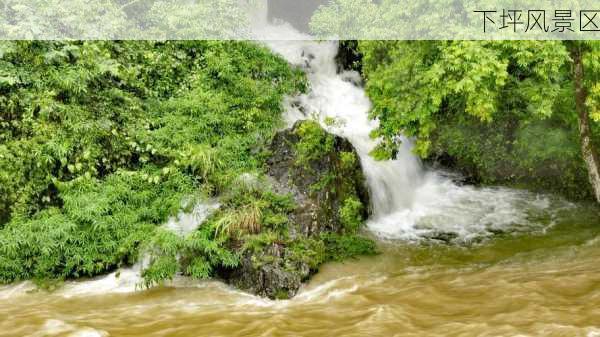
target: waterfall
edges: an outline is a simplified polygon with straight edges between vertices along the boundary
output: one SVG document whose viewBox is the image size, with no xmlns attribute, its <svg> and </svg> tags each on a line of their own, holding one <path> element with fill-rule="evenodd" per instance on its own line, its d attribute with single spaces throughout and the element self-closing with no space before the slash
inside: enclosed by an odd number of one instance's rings
<svg viewBox="0 0 600 337">
<path fill-rule="evenodd" d="M 415 240 L 444 236 L 463 241 L 503 231 L 528 230 L 540 224 L 529 220 L 537 214 L 547 213 L 551 203 L 548 197 L 522 191 L 504 188 L 481 188 L 457 185 L 446 172 L 426 170 L 417 156 L 413 154 L 413 141 L 401 136 L 402 142 L 395 160 L 377 161 L 368 154 L 377 144 L 377 140 L 370 137 L 371 131 L 377 128 L 378 122 L 367 117 L 372 105 L 360 83 L 360 74 L 353 71 L 344 71 L 338 74 L 335 59 L 338 48 L 338 41 L 309 41 L 309 37 L 298 32 L 288 23 L 266 24 L 254 31 L 269 48 L 281 55 L 292 64 L 304 67 L 311 87 L 308 93 L 287 100 L 284 118 L 289 125 L 300 119 L 316 119 L 330 132 L 347 138 L 355 147 L 360 157 L 370 191 L 374 213 L 368 223 L 368 228 L 382 239 L 404 239 Z"/>
</svg>

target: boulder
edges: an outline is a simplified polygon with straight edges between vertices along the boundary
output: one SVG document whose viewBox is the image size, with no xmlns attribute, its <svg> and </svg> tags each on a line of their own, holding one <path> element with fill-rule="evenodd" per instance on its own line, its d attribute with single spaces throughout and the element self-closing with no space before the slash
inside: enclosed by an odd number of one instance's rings
<svg viewBox="0 0 600 337">
<path fill-rule="evenodd" d="M 371 211 L 369 192 L 357 152 L 347 139 L 328 133 L 313 121 L 299 121 L 290 129 L 277 133 L 272 142 L 270 149 L 272 154 L 268 160 L 268 175 L 273 179 L 275 190 L 281 194 L 292 193 L 297 206 L 291 217 L 295 227 L 290 229 L 291 235 L 317 235 L 323 232 L 341 232 L 348 224 L 343 222 L 341 209 L 348 199 L 357 199 L 362 206 L 357 215 L 363 219 L 367 218 Z"/>
<path fill-rule="evenodd" d="M 274 191 L 279 194 L 291 194 L 295 202 L 295 208 L 289 215 L 288 241 L 272 243 L 258 250 L 247 251 L 242 254 L 240 265 L 225 276 L 226 280 L 237 287 L 259 295 L 275 299 L 290 298 L 296 294 L 303 281 L 307 280 L 324 258 L 306 256 L 302 253 L 298 253 L 298 242 L 303 250 L 306 242 L 316 247 L 306 251 L 324 252 L 327 248 L 323 237 L 329 234 L 354 234 L 371 213 L 369 194 L 359 158 L 355 149 L 349 141 L 341 137 L 328 133 L 315 121 L 299 121 L 292 128 L 280 132 L 275 135 L 270 146 L 270 156 L 267 162 L 267 174 Z"/>
</svg>

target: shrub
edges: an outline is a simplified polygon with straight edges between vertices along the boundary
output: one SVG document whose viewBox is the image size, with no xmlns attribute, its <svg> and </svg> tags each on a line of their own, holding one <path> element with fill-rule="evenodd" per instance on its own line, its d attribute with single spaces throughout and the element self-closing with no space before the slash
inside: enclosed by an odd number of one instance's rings
<svg viewBox="0 0 600 337">
<path fill-rule="evenodd" d="M 264 48 L 244 42 L 194 41 L 0 41 L 0 111 L 0 234 L 0 283 L 32 278 L 49 279 L 97 275 L 137 261 L 141 248 L 152 244 L 152 262 L 144 275 L 148 285 L 169 277 L 178 271 L 199 277 L 206 277 L 215 266 L 236 264 L 237 258 L 225 248 L 225 239 L 214 236 L 214 228 L 186 239 L 176 238 L 180 259 L 154 240 L 167 235 L 156 229 L 184 206 L 184 201 L 202 194 L 218 195 L 230 189 L 233 179 L 242 172 L 259 171 L 263 164 L 259 149 L 281 124 L 281 104 L 283 96 L 304 89 L 305 83 L 300 71 L 291 69 L 287 63 Z M 240 217 L 242 226 L 253 230 L 269 214 L 263 205 L 249 203 Z M 275 218 L 269 218 L 269 227 L 279 221 Z"/>
<path fill-rule="evenodd" d="M 345 228 L 349 233 L 353 233 L 357 231 L 364 221 L 363 216 L 364 207 L 362 203 L 359 199 L 354 196 L 352 196 L 345 199 L 342 206 L 339 211 L 341 220 Z"/>
</svg>

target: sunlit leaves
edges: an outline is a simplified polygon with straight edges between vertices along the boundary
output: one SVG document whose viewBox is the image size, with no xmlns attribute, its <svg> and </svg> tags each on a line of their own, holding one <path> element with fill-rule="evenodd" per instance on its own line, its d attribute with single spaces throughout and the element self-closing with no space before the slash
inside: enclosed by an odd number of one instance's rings
<svg viewBox="0 0 600 337">
<path fill-rule="evenodd" d="M 590 115 L 593 120 L 600 123 L 600 81 L 594 84 L 592 88 L 590 89 L 589 94 L 588 100 L 586 104 L 590 111 Z"/>
</svg>

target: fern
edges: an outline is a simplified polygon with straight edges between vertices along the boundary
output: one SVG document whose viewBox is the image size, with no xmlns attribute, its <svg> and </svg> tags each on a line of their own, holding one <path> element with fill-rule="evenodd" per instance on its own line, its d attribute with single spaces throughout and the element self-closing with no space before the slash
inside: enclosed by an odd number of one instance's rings
<svg viewBox="0 0 600 337">
<path fill-rule="evenodd" d="M 183 270 L 200 277 L 219 265 L 234 266 L 239 258 L 227 248 L 227 235 L 217 237 L 211 229 L 190 239 L 176 239 L 156 228 L 181 210 L 185 200 L 199 193 L 218 194 L 228 191 L 241 172 L 260 172 L 262 158 L 251 149 L 268 139 L 280 122 L 282 96 L 303 88 L 300 72 L 292 70 L 285 61 L 271 54 L 264 48 L 243 42 L 197 41 L 18 41 L 0 43 L 0 147 L 0 283 L 26 279 L 58 279 L 97 275 L 134 262 L 142 251 L 149 252 L 152 261 L 144 276 L 150 286 Z M 258 231 L 262 222 L 264 205 L 249 206 L 238 210 L 237 223 L 240 230 Z M 210 268 L 188 262 L 206 260 Z"/>
</svg>

